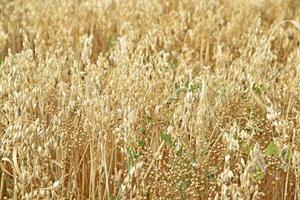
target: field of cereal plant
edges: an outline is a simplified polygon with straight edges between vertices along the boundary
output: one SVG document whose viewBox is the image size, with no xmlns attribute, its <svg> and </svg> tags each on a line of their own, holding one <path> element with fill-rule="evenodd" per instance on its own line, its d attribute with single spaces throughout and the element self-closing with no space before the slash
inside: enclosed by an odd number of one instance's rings
<svg viewBox="0 0 300 200">
<path fill-rule="evenodd" d="M 196 200 L 200 199 L 221 200 L 300 200 L 300 4 L 299 0 L 88 0 L 0 0 L 0 199 L 25 200 L 53 199 L 66 200 L 124 200 L 128 199 L 147 200 Z"/>
</svg>

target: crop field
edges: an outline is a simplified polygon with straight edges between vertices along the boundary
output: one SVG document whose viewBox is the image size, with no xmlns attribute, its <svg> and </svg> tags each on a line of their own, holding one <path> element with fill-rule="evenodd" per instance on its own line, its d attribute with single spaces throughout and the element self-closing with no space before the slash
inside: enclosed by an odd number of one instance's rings
<svg viewBox="0 0 300 200">
<path fill-rule="evenodd" d="M 0 200 L 199 200 L 300 200 L 300 0 L 294 0 L 0 0 Z"/>
</svg>

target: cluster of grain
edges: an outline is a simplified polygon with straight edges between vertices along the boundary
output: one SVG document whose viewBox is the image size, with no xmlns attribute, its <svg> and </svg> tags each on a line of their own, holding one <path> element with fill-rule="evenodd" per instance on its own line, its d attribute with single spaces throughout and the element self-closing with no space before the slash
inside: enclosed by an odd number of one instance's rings
<svg viewBox="0 0 300 200">
<path fill-rule="evenodd" d="M 300 199 L 300 47 L 300 4 L 298 0 L 202 0 L 86 0 L 43 0 L 14 1 L 0 0 L 0 199 L 26 200 L 37 199 L 89 199 L 93 200 L 150 199 L 235 199 Z"/>
</svg>

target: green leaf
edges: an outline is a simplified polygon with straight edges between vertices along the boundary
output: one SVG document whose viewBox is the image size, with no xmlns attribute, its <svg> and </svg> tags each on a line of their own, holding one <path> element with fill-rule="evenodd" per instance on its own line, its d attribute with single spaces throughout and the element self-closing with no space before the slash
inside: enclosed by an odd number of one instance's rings
<svg viewBox="0 0 300 200">
<path fill-rule="evenodd" d="M 173 146 L 174 145 L 172 141 L 171 135 L 164 132 L 161 132 L 160 135 L 160 139 L 170 146 Z"/>
<path fill-rule="evenodd" d="M 178 92 L 179 93 L 181 89 L 179 84 L 177 83 L 175 83 L 175 91 L 178 96 Z"/>
<path fill-rule="evenodd" d="M 277 145 L 273 142 L 271 142 L 268 146 L 265 151 L 265 154 L 269 156 L 274 156 L 278 157 L 280 155 L 280 151 Z"/>
<path fill-rule="evenodd" d="M 170 64 L 171 66 L 171 68 L 175 69 L 176 68 L 178 64 L 178 61 L 175 57 Z"/>
<path fill-rule="evenodd" d="M 143 140 L 139 140 L 138 142 L 139 146 L 142 146 L 140 147 L 144 148 L 146 144 Z"/>
<path fill-rule="evenodd" d="M 217 96 L 221 96 L 219 97 L 225 96 L 225 89 L 219 87 L 219 89 L 218 87 L 216 92 Z"/>
<path fill-rule="evenodd" d="M 181 144 L 180 146 L 176 153 L 177 156 L 182 156 L 183 154 L 183 146 Z"/>
<path fill-rule="evenodd" d="M 211 181 L 211 180 L 215 179 L 218 173 L 218 171 L 216 167 L 212 167 L 212 169 L 208 171 L 205 172 L 205 175 L 207 179 Z"/>
<path fill-rule="evenodd" d="M 184 84 L 186 90 L 187 89 L 189 88 L 189 82 L 190 84 L 189 80 L 186 80 Z"/>
<path fill-rule="evenodd" d="M 187 199 L 187 188 L 189 187 L 190 183 L 187 181 L 183 179 L 181 182 L 179 188 L 180 186 L 179 190 L 180 188 L 181 199 Z"/>
<path fill-rule="evenodd" d="M 142 127 L 140 130 L 142 134 L 146 134 L 146 128 Z"/>
<path fill-rule="evenodd" d="M 0 65 L 2 65 L 4 61 L 1 57 L 0 60 Z"/>
<path fill-rule="evenodd" d="M 198 89 L 198 86 L 196 84 L 192 84 L 189 88 L 189 91 L 194 92 Z"/>
<path fill-rule="evenodd" d="M 151 116 L 147 116 L 147 120 L 150 121 L 152 121 L 153 120 Z"/>
<path fill-rule="evenodd" d="M 284 148 L 286 149 L 283 149 L 281 153 L 281 157 L 285 160 L 287 160 L 287 161 L 291 159 L 292 155 L 292 154 L 288 148 Z"/>
<path fill-rule="evenodd" d="M 280 163 L 282 164 L 277 164 L 276 166 L 281 169 L 282 169 L 286 172 L 288 169 L 288 167 L 289 165 L 285 163 Z"/>
<path fill-rule="evenodd" d="M 259 84 L 254 83 L 252 87 L 252 89 L 255 94 L 260 96 L 262 94 L 263 90 L 263 85 L 261 84 L 257 85 Z"/>
<path fill-rule="evenodd" d="M 129 148 L 131 147 L 127 148 L 127 150 L 129 154 L 130 162 L 131 162 L 135 161 L 138 157 L 138 155 L 135 149 L 133 148 Z"/>
<path fill-rule="evenodd" d="M 117 37 L 111 36 L 113 37 L 109 37 L 107 43 L 107 47 L 109 51 L 113 46 L 114 46 L 117 41 Z"/>
<path fill-rule="evenodd" d="M 253 145 L 251 144 L 243 143 L 242 145 L 242 149 L 244 152 L 245 153 L 248 155 L 251 150 L 253 149 Z"/>
<path fill-rule="evenodd" d="M 250 174 L 250 177 L 249 177 L 251 180 L 258 181 L 263 179 L 265 175 L 265 173 L 259 170 L 261 169 L 257 166 L 256 167 L 256 171 L 254 173 Z"/>
</svg>

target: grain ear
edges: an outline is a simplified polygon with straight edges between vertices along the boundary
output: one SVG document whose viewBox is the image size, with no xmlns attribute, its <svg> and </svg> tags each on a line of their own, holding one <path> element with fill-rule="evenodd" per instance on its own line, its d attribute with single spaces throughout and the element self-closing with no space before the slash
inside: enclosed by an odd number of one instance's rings
<svg viewBox="0 0 300 200">
<path fill-rule="evenodd" d="M 290 20 L 290 21 L 296 28 L 300 30 L 300 23 L 294 20 Z"/>
</svg>

